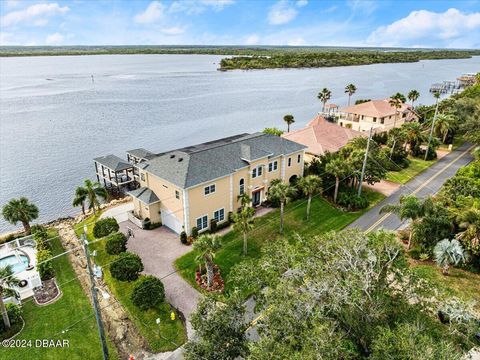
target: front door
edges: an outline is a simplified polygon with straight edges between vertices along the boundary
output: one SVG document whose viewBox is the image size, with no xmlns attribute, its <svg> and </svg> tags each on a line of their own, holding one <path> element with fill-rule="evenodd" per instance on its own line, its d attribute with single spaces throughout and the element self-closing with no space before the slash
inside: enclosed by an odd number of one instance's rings
<svg viewBox="0 0 480 360">
<path fill-rule="evenodd" d="M 260 205 L 261 199 L 261 191 L 257 191 L 252 194 L 252 202 L 253 206 L 257 206 Z"/>
</svg>

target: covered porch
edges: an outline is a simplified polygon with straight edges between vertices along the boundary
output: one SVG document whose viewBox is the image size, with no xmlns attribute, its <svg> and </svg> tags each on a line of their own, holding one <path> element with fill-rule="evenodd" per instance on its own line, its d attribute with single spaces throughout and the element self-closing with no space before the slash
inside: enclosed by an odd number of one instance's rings
<svg viewBox="0 0 480 360">
<path fill-rule="evenodd" d="M 94 159 L 97 179 L 112 195 L 123 195 L 126 191 L 135 189 L 139 186 L 134 176 L 134 171 L 135 169 L 133 164 L 127 162 L 115 155 L 110 154 L 105 156 L 96 158 Z"/>
</svg>

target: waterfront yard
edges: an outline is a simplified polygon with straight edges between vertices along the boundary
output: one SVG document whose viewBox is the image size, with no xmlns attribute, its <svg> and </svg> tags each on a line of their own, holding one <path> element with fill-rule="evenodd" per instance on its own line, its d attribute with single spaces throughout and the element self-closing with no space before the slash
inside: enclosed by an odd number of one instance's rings
<svg viewBox="0 0 480 360">
<path fill-rule="evenodd" d="M 360 216 L 367 210 L 352 212 L 346 212 L 333 206 L 321 197 L 317 196 L 312 201 L 310 221 L 306 221 L 306 200 L 302 199 L 288 204 L 285 210 L 285 223 L 284 236 L 288 237 L 296 233 L 306 236 L 312 236 L 334 230 L 341 230 Z M 282 236 L 279 232 L 279 210 L 277 209 L 255 220 L 255 226 L 248 236 L 248 258 L 256 258 L 260 256 L 262 246 L 267 243 L 275 241 Z M 228 280 L 229 273 L 233 266 L 245 259 L 242 252 L 243 246 L 243 237 L 241 233 L 233 230 L 223 236 L 222 241 L 223 247 L 217 252 L 214 262 L 219 265 L 223 277 L 225 281 L 226 291 L 230 290 L 232 285 Z M 195 259 L 197 253 L 192 251 L 177 259 L 175 264 L 181 275 L 193 286 L 199 289 L 195 281 L 195 269 L 199 266 Z M 372 206 L 382 200 L 384 196 L 369 189 L 366 193 Z"/>
<path fill-rule="evenodd" d="M 53 261 L 56 275 L 56 280 L 62 292 L 62 297 L 52 304 L 44 306 L 37 306 L 32 297 L 23 302 L 23 317 L 25 321 L 25 327 L 16 339 L 23 340 L 31 340 L 35 345 L 35 340 L 69 340 L 69 347 L 51 347 L 43 348 L 34 346 L 23 348 L 3 348 L 0 352 L 1 359 L 8 359 L 25 360 L 29 359 L 60 360 L 67 359 L 71 360 L 98 359 L 102 357 L 101 347 L 93 309 L 87 296 L 84 292 L 67 256 L 61 256 Z M 50 241 L 53 255 L 61 254 L 64 250 L 56 231 L 50 230 L 49 237 L 57 237 Z M 109 343 L 111 359 L 119 359 L 113 346 Z"/>
<path fill-rule="evenodd" d="M 411 180 L 411 179 L 425 170 L 436 162 L 438 160 L 431 160 L 427 161 L 417 158 L 409 157 L 410 165 L 406 168 L 399 171 L 389 171 L 387 174 L 386 180 L 397 183 L 404 184 Z"/>
<path fill-rule="evenodd" d="M 108 268 L 108 264 L 115 260 L 115 256 L 108 255 L 105 251 L 104 246 L 105 241 L 101 240 L 89 246 L 91 250 L 96 250 L 98 255 L 94 258 L 97 265 L 104 266 L 103 271 L 103 279 L 116 298 L 121 304 L 128 314 L 130 319 L 135 325 L 141 334 L 147 341 L 153 352 L 161 352 L 173 350 L 180 346 L 187 340 L 185 327 L 178 315 L 175 320 L 171 320 L 170 315 L 172 310 L 169 304 L 163 303 L 153 309 L 142 311 L 133 304 L 130 299 L 133 289 L 139 280 L 128 282 L 118 281 L 111 276 Z M 87 235 L 90 241 L 96 241 L 99 239 L 94 239 L 92 232 L 94 223 L 101 214 L 97 214 L 97 216 L 88 218 L 83 222 L 89 224 Z M 81 235 L 83 228 L 80 223 L 77 227 L 77 236 Z M 156 324 L 156 319 L 160 319 L 160 324 Z"/>
</svg>

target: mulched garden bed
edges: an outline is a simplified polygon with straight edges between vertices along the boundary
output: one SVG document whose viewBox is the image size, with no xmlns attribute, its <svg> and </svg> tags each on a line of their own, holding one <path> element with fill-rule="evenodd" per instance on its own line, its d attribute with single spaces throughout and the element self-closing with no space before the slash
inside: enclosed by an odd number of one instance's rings
<svg viewBox="0 0 480 360">
<path fill-rule="evenodd" d="M 220 293 L 223 292 L 225 284 L 221 276 L 219 267 L 216 265 L 214 265 L 214 274 L 212 286 L 210 287 L 207 286 L 207 276 L 205 268 L 202 268 L 202 272 L 201 273 L 198 269 L 196 272 L 196 281 L 197 283 L 201 288 L 206 290 L 210 292 L 216 292 Z"/>
<path fill-rule="evenodd" d="M 48 280 L 42 281 L 42 286 L 34 289 L 34 297 L 37 304 L 42 305 L 49 304 L 55 300 L 59 297 L 60 293 L 58 286 L 57 286 L 54 278 Z"/>
</svg>

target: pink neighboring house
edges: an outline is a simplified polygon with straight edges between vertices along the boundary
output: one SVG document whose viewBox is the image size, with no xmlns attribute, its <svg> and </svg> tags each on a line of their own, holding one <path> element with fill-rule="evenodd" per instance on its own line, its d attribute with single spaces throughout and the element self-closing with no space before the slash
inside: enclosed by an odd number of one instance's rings
<svg viewBox="0 0 480 360">
<path fill-rule="evenodd" d="M 323 155 L 326 152 L 336 152 L 348 143 L 352 138 L 360 136 L 367 137 L 367 133 L 353 130 L 348 128 L 342 127 L 334 123 L 329 122 L 320 115 L 318 115 L 308 123 L 304 128 L 286 133 L 282 135 L 283 138 L 302 144 L 308 147 L 306 150 L 305 160 L 309 161 L 315 156 Z"/>
</svg>

